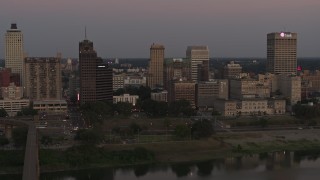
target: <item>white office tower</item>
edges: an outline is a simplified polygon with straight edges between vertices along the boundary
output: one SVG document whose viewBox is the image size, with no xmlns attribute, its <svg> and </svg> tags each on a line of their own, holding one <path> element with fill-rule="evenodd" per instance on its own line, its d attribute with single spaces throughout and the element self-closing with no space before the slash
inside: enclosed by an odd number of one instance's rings
<svg viewBox="0 0 320 180">
<path fill-rule="evenodd" d="M 16 24 L 11 24 L 11 28 L 6 32 L 5 37 L 5 67 L 7 68 L 11 68 L 11 72 L 14 73 L 19 73 L 20 77 L 20 85 L 16 85 L 19 86 L 24 86 L 23 82 L 24 72 L 24 59 L 23 40 L 23 36 L 22 31 L 18 29 Z"/>
<path fill-rule="evenodd" d="M 208 46 L 188 46 L 187 48 L 186 55 L 187 59 L 190 59 L 191 63 L 191 79 L 194 81 L 208 81 L 209 77 L 209 51 Z"/>
</svg>

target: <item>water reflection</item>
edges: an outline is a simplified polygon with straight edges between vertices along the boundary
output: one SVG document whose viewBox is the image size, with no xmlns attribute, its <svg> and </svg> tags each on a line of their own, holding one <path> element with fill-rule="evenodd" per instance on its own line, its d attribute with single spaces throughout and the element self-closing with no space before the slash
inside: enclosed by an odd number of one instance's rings
<svg viewBox="0 0 320 180">
<path fill-rule="evenodd" d="M 150 166 L 148 165 L 140 165 L 136 166 L 133 168 L 135 176 L 138 177 L 146 175 L 148 173 L 149 169 Z"/>
<path fill-rule="evenodd" d="M 313 174 L 317 173 L 311 170 L 317 171 L 320 166 L 320 161 L 318 158 L 320 154 L 320 150 L 314 150 L 312 151 L 299 151 L 294 153 L 292 152 L 284 151 L 273 153 L 265 153 L 257 155 L 253 155 L 242 157 L 235 157 L 192 163 L 180 163 L 169 165 L 142 165 L 130 167 L 116 168 L 107 168 L 84 170 L 41 174 L 41 180 L 111 180 L 126 179 L 130 180 L 159 179 L 171 180 L 176 179 L 210 179 L 214 178 L 219 179 L 264 179 L 268 180 L 281 179 L 313 179 Z M 1 180 L 9 180 L 21 179 L 21 175 L 19 176 L 0 176 Z M 310 170 L 311 172 L 305 173 Z"/>
<path fill-rule="evenodd" d="M 175 173 L 177 177 L 181 177 L 186 176 L 191 173 L 191 165 L 193 164 L 189 163 L 181 163 L 179 164 L 175 164 L 171 166 L 172 172 L 174 172 Z"/>
<path fill-rule="evenodd" d="M 206 162 L 201 162 L 196 164 L 197 169 L 198 169 L 197 174 L 198 176 L 207 177 L 205 176 L 210 176 L 214 167 L 214 162 L 212 161 L 204 161 Z"/>
<path fill-rule="evenodd" d="M 82 170 L 72 171 L 66 171 L 62 172 L 50 173 L 41 174 L 40 179 L 43 180 L 113 180 L 114 178 L 113 173 L 113 169 L 103 168 L 99 169 Z"/>
</svg>

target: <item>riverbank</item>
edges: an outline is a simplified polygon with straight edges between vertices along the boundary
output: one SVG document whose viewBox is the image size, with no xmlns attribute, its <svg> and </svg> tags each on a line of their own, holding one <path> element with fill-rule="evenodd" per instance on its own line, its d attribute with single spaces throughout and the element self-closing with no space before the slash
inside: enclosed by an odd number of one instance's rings
<svg viewBox="0 0 320 180">
<path fill-rule="evenodd" d="M 114 150 L 121 150 L 130 149 L 136 147 L 143 147 L 154 152 L 157 162 L 176 162 L 193 161 L 213 159 L 234 156 L 244 155 L 252 153 L 260 153 L 287 150 L 296 151 L 294 150 L 315 149 L 320 148 L 320 130 L 316 129 L 302 129 L 304 130 L 270 131 L 246 132 L 241 132 L 219 133 L 212 136 L 211 138 L 203 140 L 198 140 L 179 142 L 175 142 L 155 143 L 145 144 L 107 145 L 103 148 Z"/>
<path fill-rule="evenodd" d="M 320 150 L 320 130 L 310 129 L 302 130 L 280 131 L 245 132 L 229 133 L 220 133 L 215 135 L 208 139 L 179 142 L 168 142 L 141 144 L 129 144 L 107 145 L 97 148 L 83 147 L 70 149 L 66 151 L 54 150 L 40 150 L 40 158 L 41 172 L 45 172 L 60 171 L 82 169 L 101 167 L 114 167 L 131 165 L 155 163 L 159 164 L 203 161 L 207 160 L 241 156 L 287 150 L 289 151 L 310 150 Z M 0 167 L 0 172 L 5 173 L 9 173 L 18 172 L 21 166 L 14 166 L 7 168 L 11 170 L 9 171 Z M 7 158 L 1 158 L 0 154 L 0 163 L 5 164 L 4 160 L 7 161 L 11 159 Z M 18 161 L 16 164 L 19 165 Z"/>
<path fill-rule="evenodd" d="M 230 157 L 244 156 L 252 154 L 256 154 L 287 150 L 290 151 L 311 150 L 320 149 L 320 130 L 310 129 L 306 129 L 302 130 L 272 131 L 247 132 L 227 133 L 220 133 L 215 135 L 208 139 L 177 142 L 166 142 L 142 144 L 127 144 L 105 145 L 102 148 L 107 151 L 126 151 L 141 147 L 149 151 L 154 153 L 154 160 L 146 162 L 126 163 L 122 164 L 116 163 L 94 164 L 89 166 L 88 168 L 101 167 L 110 167 L 131 165 L 147 163 L 153 163 L 164 164 L 169 163 L 192 162 L 202 161 L 214 159 L 218 159 Z M 53 170 L 51 166 L 46 167 L 42 167 L 42 171 L 49 171 Z"/>
</svg>

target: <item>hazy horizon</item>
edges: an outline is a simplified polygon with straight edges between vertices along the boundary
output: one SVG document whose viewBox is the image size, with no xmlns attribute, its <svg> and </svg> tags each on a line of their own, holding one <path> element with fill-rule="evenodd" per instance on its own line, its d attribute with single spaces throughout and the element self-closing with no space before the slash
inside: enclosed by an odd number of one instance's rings
<svg viewBox="0 0 320 180">
<path fill-rule="evenodd" d="M 2 37 L 0 41 L 0 58 L 4 58 L 4 36 L 11 23 L 17 23 L 18 27 L 24 33 L 24 47 L 29 56 L 55 56 L 57 52 L 62 52 L 63 57 L 78 58 L 78 43 L 84 39 L 84 30 L 86 25 L 88 39 L 93 41 L 95 49 L 100 57 L 139 58 L 148 58 L 150 45 L 155 42 L 165 45 L 165 57 L 185 57 L 186 46 L 193 45 L 208 45 L 210 50 L 210 57 L 228 57 L 232 58 L 241 57 L 266 58 L 266 39 L 267 33 L 285 31 L 298 32 L 298 57 L 320 57 L 320 26 L 318 19 L 320 15 L 320 1 L 316 0 L 270 0 L 266 1 L 244 0 L 130 0 L 93 0 L 89 1 L 79 0 L 60 0 L 52 1 L 30 0 L 9 0 L 1 3 L 0 19 L 0 32 Z"/>
</svg>

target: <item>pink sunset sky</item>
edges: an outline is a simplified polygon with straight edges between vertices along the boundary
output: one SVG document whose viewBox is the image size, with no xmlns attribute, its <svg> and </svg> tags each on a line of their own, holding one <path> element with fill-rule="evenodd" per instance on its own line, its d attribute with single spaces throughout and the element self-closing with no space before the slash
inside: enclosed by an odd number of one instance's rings
<svg viewBox="0 0 320 180">
<path fill-rule="evenodd" d="M 0 32 L 2 37 L 0 41 L 0 58 L 4 58 L 4 34 L 12 22 L 17 23 L 19 28 L 24 32 L 25 50 L 31 56 L 54 56 L 57 51 L 62 52 L 64 57 L 78 57 L 78 42 L 84 38 L 84 27 L 87 27 L 88 39 L 92 40 L 99 56 L 104 57 L 149 57 L 149 46 L 154 42 L 163 44 L 166 49 L 166 57 L 184 57 L 187 45 L 209 45 L 211 57 L 266 57 L 266 33 L 286 30 L 298 33 L 298 57 L 320 57 L 320 0 L 188 0 L 53 0 L 3 0 L 0 5 Z"/>
</svg>

